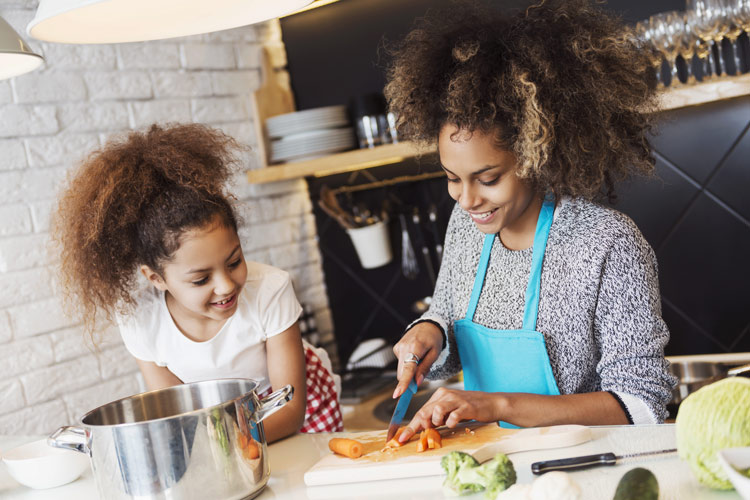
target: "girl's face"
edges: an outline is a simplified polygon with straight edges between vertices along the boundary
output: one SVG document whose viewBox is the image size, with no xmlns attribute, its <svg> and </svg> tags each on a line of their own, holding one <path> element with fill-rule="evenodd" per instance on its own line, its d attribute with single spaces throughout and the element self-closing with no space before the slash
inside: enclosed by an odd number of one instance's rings
<svg viewBox="0 0 750 500">
<path fill-rule="evenodd" d="M 447 175 L 449 195 L 469 214 L 479 230 L 486 234 L 495 234 L 506 228 L 512 228 L 514 224 L 530 205 L 534 197 L 534 191 L 529 185 L 521 181 L 515 174 L 517 162 L 516 156 L 510 151 L 498 148 L 493 135 L 477 130 L 472 133 L 459 129 L 453 125 L 446 125 L 441 129 L 438 140 L 438 148 L 441 164 Z"/>
<path fill-rule="evenodd" d="M 163 266 L 163 279 L 146 275 L 157 288 L 167 292 L 172 296 L 174 309 L 169 311 L 177 318 L 224 321 L 229 318 L 236 310 L 239 295 L 246 281 L 247 269 L 238 236 L 235 230 L 225 225 L 217 218 L 201 228 L 190 230 L 182 235 L 180 247 L 174 254 L 172 260 Z"/>
</svg>

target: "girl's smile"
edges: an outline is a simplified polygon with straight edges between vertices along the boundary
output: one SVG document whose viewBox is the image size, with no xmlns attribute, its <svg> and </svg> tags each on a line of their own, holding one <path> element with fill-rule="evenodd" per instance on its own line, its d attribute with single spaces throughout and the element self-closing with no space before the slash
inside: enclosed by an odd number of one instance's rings
<svg viewBox="0 0 750 500">
<path fill-rule="evenodd" d="M 162 274 L 144 272 L 154 285 L 165 292 L 168 309 L 175 323 L 185 335 L 194 340 L 209 340 L 236 311 L 239 295 L 243 288 L 247 277 L 247 269 L 238 236 L 235 230 L 222 223 L 218 216 L 202 227 L 186 231 L 180 239 L 180 245 L 169 261 L 164 264 Z"/>
<path fill-rule="evenodd" d="M 486 234 L 499 234 L 504 245 L 511 249 L 529 248 L 533 243 L 533 234 L 542 199 L 535 195 L 534 189 L 516 175 L 517 159 L 512 151 L 498 147 L 494 134 L 476 130 L 470 133 L 453 125 L 446 125 L 441 129 L 438 140 L 438 147 L 441 163 L 447 175 L 449 194 L 470 217 L 480 231 Z"/>
</svg>

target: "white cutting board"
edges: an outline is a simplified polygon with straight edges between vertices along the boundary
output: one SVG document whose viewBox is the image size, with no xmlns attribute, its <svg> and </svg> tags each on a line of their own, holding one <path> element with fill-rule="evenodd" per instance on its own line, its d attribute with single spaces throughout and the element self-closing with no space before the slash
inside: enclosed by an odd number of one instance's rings
<svg viewBox="0 0 750 500">
<path fill-rule="evenodd" d="M 487 461 L 499 452 L 507 454 L 516 452 L 573 446 L 591 440 L 590 428 L 584 426 L 570 425 L 522 429 L 505 429 L 493 424 L 470 423 L 453 429 L 440 428 L 443 448 L 416 453 L 416 439 L 390 452 L 382 452 L 385 442 L 386 431 L 354 433 L 345 436 L 363 443 L 363 455 L 355 460 L 332 453 L 322 458 L 304 474 L 305 485 L 314 486 L 439 475 L 443 473 L 440 463 L 442 456 L 454 450 L 470 453 L 480 462 Z"/>
</svg>

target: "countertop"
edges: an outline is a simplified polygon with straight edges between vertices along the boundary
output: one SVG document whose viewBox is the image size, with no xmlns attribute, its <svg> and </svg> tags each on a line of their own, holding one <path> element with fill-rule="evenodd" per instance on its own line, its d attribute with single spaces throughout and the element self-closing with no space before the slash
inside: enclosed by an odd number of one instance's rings
<svg viewBox="0 0 750 500">
<path fill-rule="evenodd" d="M 261 500 L 281 499 L 320 500 L 345 499 L 349 500 L 387 498 L 391 500 L 422 500 L 442 498 L 441 476 L 330 486 L 305 487 L 302 476 L 318 459 L 328 454 L 327 443 L 333 434 L 298 434 L 269 446 L 271 477 L 267 486 L 257 498 Z M 582 500 L 605 500 L 612 497 L 620 477 L 628 470 L 636 466 L 646 467 L 654 473 L 659 481 L 662 500 L 677 499 L 703 500 L 740 499 L 735 491 L 714 491 L 698 484 L 687 465 L 673 453 L 640 460 L 630 459 L 621 465 L 601 467 L 570 473 L 572 478 L 579 484 L 583 492 Z M 534 477 L 530 471 L 530 464 L 535 461 L 570 457 L 603 452 L 628 453 L 675 448 L 675 430 L 673 424 L 642 426 L 614 426 L 592 427 L 593 440 L 575 447 L 510 454 L 518 474 L 518 483 L 530 483 Z M 8 474 L 4 466 L 0 468 L 0 498 L 11 500 L 94 500 L 98 498 L 91 471 L 87 472 L 74 483 L 48 490 L 31 490 L 17 484 Z M 0 452 L 37 438 L 0 436 Z M 480 493 L 466 498 L 479 500 L 483 497 Z"/>
</svg>

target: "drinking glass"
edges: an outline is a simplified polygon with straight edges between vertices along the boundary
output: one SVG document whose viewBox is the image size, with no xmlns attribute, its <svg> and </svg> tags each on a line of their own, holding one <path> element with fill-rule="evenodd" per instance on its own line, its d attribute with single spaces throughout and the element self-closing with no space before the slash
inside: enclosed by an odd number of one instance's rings
<svg viewBox="0 0 750 500">
<path fill-rule="evenodd" d="M 737 40 L 743 30 L 740 20 L 742 15 L 742 8 L 741 1 L 737 0 L 720 0 L 719 4 L 722 10 L 722 24 L 726 26 L 725 33 L 725 37 L 730 41 L 731 52 L 735 68 L 735 74 L 740 74 L 741 70 L 741 63 L 737 47 Z"/>
<path fill-rule="evenodd" d="M 708 54 L 709 61 L 717 76 L 725 74 L 720 42 L 728 29 L 728 25 L 723 19 L 723 10 L 721 4 L 721 0 L 686 0 L 686 10 L 688 14 L 688 23 L 696 35 L 706 42 L 709 43 L 716 49 L 718 57 L 715 60 L 713 50 Z"/>
<path fill-rule="evenodd" d="M 676 61 L 682 41 L 682 33 L 684 33 L 684 23 L 681 12 L 675 11 L 669 11 L 650 16 L 649 20 L 649 24 L 652 30 L 652 39 L 655 46 L 661 51 L 668 63 L 670 68 L 671 76 L 670 86 L 680 85 Z"/>
<path fill-rule="evenodd" d="M 653 67 L 656 78 L 657 86 L 664 86 L 664 84 L 661 80 L 661 65 L 662 61 L 660 53 L 653 43 L 652 34 L 653 34 L 648 20 L 643 20 L 636 23 L 634 31 L 636 42 L 642 49 L 646 51 Z"/>
</svg>

